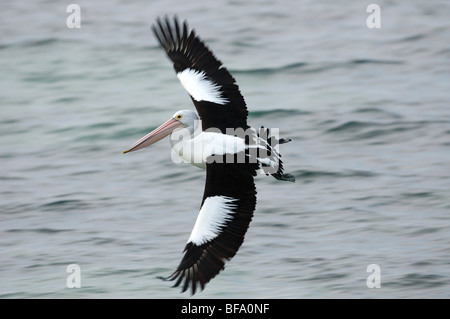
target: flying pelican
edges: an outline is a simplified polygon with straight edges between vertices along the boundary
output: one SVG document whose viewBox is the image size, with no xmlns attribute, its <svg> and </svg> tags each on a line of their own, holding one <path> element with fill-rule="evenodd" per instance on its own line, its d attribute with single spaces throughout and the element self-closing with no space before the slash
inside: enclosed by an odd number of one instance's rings
<svg viewBox="0 0 450 319">
<path fill-rule="evenodd" d="M 177 77 L 190 96 L 198 113 L 190 110 L 182 110 L 177 112 L 167 121 L 132 145 L 125 153 L 135 151 L 151 145 L 169 135 L 172 148 L 182 158 L 193 165 L 206 169 L 206 182 L 201 206 L 193 229 L 185 247 L 183 259 L 177 268 L 169 277 L 160 279 L 176 281 L 174 287 L 182 286 L 182 293 L 190 287 L 194 295 L 199 284 L 202 290 L 208 282 L 224 269 L 225 262 L 233 258 L 242 244 L 256 206 L 256 191 L 254 180 L 257 171 L 262 170 L 280 180 L 295 181 L 294 175 L 284 173 L 281 157 L 274 147 L 278 143 L 287 143 L 289 139 L 276 140 L 269 130 L 262 127 L 258 131 L 248 126 L 247 121 L 248 110 L 234 78 L 192 30 L 188 31 L 188 26 L 185 20 L 181 26 L 176 16 L 171 20 L 166 17 L 162 22 L 159 17 L 151 29 L 173 64 Z M 194 133 L 201 127 L 201 134 Z M 175 138 L 177 132 L 183 132 Z"/>
</svg>

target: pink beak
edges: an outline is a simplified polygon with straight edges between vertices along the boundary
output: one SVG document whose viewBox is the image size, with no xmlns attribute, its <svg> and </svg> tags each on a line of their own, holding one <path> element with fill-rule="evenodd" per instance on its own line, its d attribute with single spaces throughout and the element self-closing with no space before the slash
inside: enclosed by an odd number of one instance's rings
<svg viewBox="0 0 450 319">
<path fill-rule="evenodd" d="M 151 132 L 143 137 L 135 143 L 127 150 L 122 152 L 124 154 L 141 149 L 153 144 L 167 136 L 172 133 L 175 129 L 179 127 L 183 127 L 183 124 L 173 118 L 172 118 L 167 121 Z"/>
</svg>

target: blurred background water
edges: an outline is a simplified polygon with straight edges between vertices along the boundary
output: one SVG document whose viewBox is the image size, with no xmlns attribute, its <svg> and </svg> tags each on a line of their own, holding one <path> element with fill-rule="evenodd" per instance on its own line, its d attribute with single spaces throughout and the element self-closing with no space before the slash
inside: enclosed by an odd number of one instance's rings
<svg viewBox="0 0 450 319">
<path fill-rule="evenodd" d="M 262 176 L 257 177 L 258 203 L 255 216 L 239 253 L 197 298 L 450 298 L 450 169 L 450 86 L 450 3 L 446 1 L 377 1 L 381 8 L 381 29 L 369 29 L 366 25 L 368 1 L 128 1 L 77 1 L 81 9 L 81 29 L 69 29 L 66 25 L 68 1 L 5 1 L 0 2 L 0 298 L 186 298 L 178 290 L 154 277 L 171 273 L 181 260 L 182 252 L 198 212 L 204 185 L 204 172 L 187 164 L 173 164 L 167 140 L 139 152 L 124 155 L 120 152 L 171 116 L 176 110 L 194 107 L 174 74 L 171 64 L 149 30 L 156 16 L 174 13 L 187 20 L 234 75 L 248 104 L 251 125 L 280 128 L 280 135 L 294 140 L 281 148 L 287 171 L 297 176 L 295 185 Z M 67 265 L 75 263 L 81 267 L 81 289 L 66 288 Z M 381 271 L 381 289 L 369 289 L 366 284 L 369 264 L 379 264 Z"/>
</svg>

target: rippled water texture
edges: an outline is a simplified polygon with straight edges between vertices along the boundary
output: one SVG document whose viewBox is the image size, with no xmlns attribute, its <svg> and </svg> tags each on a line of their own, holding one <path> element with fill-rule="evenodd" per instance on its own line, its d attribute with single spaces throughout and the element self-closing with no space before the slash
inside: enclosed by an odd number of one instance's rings
<svg viewBox="0 0 450 319">
<path fill-rule="evenodd" d="M 135 153 L 122 155 L 122 151 L 179 110 L 194 107 L 179 83 L 170 64 L 151 33 L 150 25 L 158 15 L 177 13 L 180 18 L 186 18 L 234 75 L 250 109 L 250 125 L 280 128 L 280 135 L 294 139 L 281 147 L 286 170 L 297 177 L 295 185 L 262 176 L 257 177 L 258 199 L 257 211 L 240 252 L 198 297 L 209 298 L 450 298 L 449 194 L 450 182 L 450 110 L 449 106 L 450 8 L 448 1 L 381 1 L 381 29 L 368 29 L 366 5 L 357 1 L 188 1 L 81 1 L 81 29 L 66 28 L 66 4 L 49 1 L 16 1 L 0 2 L 0 203 L 0 298 L 188 298 L 155 277 L 169 275 L 178 264 L 198 212 L 204 185 L 204 171 L 191 166 L 172 163 L 167 140 Z M 81 288 L 66 288 L 67 265 L 78 264 L 81 270 Z M 381 288 L 369 289 L 366 284 L 369 264 L 378 264 L 381 271 Z"/>
</svg>

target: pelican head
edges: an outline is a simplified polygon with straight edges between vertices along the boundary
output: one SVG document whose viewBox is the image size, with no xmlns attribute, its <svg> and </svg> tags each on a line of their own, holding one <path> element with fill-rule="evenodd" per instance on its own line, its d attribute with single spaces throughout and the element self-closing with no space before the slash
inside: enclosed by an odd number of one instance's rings
<svg viewBox="0 0 450 319">
<path fill-rule="evenodd" d="M 153 144 L 174 132 L 175 130 L 184 128 L 189 130 L 189 132 L 192 136 L 196 128 L 199 118 L 196 112 L 189 110 L 179 110 L 168 120 L 151 132 L 143 137 L 135 143 L 127 150 L 122 152 L 123 154 L 141 149 Z"/>
</svg>

